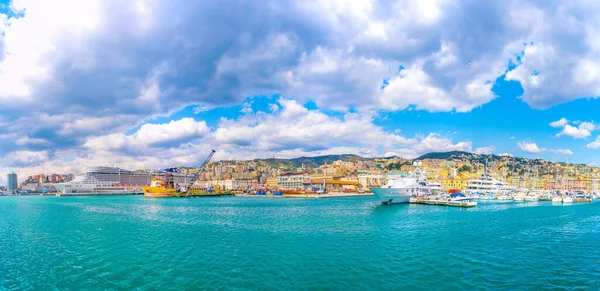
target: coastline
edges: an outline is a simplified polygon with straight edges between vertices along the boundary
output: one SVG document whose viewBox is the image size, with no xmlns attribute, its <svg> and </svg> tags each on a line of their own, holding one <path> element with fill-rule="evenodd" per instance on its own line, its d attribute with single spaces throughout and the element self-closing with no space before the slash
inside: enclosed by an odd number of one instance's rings
<svg viewBox="0 0 600 291">
<path fill-rule="evenodd" d="M 353 193 L 335 192 L 330 193 L 320 194 L 294 194 L 272 195 L 260 195 L 240 194 L 236 194 L 233 196 L 242 197 L 251 197 L 272 198 L 308 198 L 312 199 L 325 198 L 333 198 L 354 197 L 373 196 L 373 193 Z"/>
</svg>

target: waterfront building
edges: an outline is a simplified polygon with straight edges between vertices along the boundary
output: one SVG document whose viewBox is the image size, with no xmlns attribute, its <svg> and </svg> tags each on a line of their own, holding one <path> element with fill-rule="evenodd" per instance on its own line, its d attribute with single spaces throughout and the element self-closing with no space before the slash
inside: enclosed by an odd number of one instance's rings
<svg viewBox="0 0 600 291">
<path fill-rule="evenodd" d="M 386 184 L 386 176 L 382 174 L 371 174 L 366 173 L 362 174 L 359 174 L 357 177 L 359 183 L 361 187 L 366 188 L 375 187 L 379 187 Z"/>
<path fill-rule="evenodd" d="M 304 189 L 310 184 L 311 176 L 306 173 L 291 173 L 277 177 L 277 186 L 279 189 L 288 190 Z"/>
<path fill-rule="evenodd" d="M 33 192 L 37 192 L 39 189 L 39 184 L 37 183 L 31 183 L 33 184 L 22 185 L 22 190 L 25 190 Z"/>
<path fill-rule="evenodd" d="M 325 182 L 326 191 L 332 191 L 336 192 L 347 191 L 358 191 L 358 181 L 338 180 L 330 179 L 326 179 Z M 323 178 L 320 179 L 311 179 L 309 189 L 312 190 L 323 189 Z"/>
<path fill-rule="evenodd" d="M 17 178 L 17 174 L 13 172 L 10 172 L 7 176 L 7 190 L 10 191 L 16 191 L 18 187 Z"/>
</svg>

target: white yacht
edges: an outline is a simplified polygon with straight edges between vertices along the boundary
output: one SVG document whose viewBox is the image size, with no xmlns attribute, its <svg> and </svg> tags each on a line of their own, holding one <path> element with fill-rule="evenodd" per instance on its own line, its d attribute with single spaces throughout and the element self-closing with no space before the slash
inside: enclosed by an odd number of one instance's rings
<svg viewBox="0 0 600 291">
<path fill-rule="evenodd" d="M 524 198 L 524 201 L 533 202 L 537 202 L 539 200 L 539 196 L 537 192 L 533 191 L 528 191 Z"/>
<path fill-rule="evenodd" d="M 145 171 L 131 171 L 115 167 L 93 167 L 82 174 L 76 176 L 74 180 L 64 183 L 52 183 L 51 185 L 58 191 L 64 194 L 71 193 L 141 193 L 141 188 L 145 186 L 149 186 L 152 177 L 159 177 L 176 185 L 180 184 L 185 185 L 196 180 L 197 176 L 174 172 L 162 171 L 151 172 Z"/>
<path fill-rule="evenodd" d="M 411 197 L 416 196 L 424 196 L 433 194 L 432 189 L 428 186 L 429 184 L 423 173 L 419 168 L 422 162 L 412 162 L 415 167 L 415 171 L 411 173 L 407 176 L 388 179 L 387 184 L 382 187 L 374 187 L 370 189 L 375 196 L 384 204 L 409 203 Z"/>
<path fill-rule="evenodd" d="M 485 199 L 489 200 L 494 199 L 497 194 L 509 193 L 517 189 L 507 185 L 503 182 L 495 179 L 490 176 L 487 172 L 487 164 L 484 167 L 484 174 L 480 178 L 476 179 L 468 180 L 467 185 L 466 192 L 470 195 L 476 196 L 481 199 Z"/>
<path fill-rule="evenodd" d="M 503 194 L 497 196 L 497 200 L 503 202 L 509 202 L 513 200 L 511 196 L 507 193 L 503 193 Z"/>
<path fill-rule="evenodd" d="M 443 191 L 443 189 L 441 183 L 437 182 L 430 182 L 429 181 L 428 186 L 434 193 L 439 193 Z"/>
<path fill-rule="evenodd" d="M 542 190 L 540 194 L 539 200 L 542 201 L 552 201 L 553 197 L 553 195 L 551 191 L 547 190 Z"/>
<path fill-rule="evenodd" d="M 524 202 L 525 200 L 525 193 L 522 191 L 517 192 L 513 197 L 513 200 L 516 202 Z"/>
</svg>

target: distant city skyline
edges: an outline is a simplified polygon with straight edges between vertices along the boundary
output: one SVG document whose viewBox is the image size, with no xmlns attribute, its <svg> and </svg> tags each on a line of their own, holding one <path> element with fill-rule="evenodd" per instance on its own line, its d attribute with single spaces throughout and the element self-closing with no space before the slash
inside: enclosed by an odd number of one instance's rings
<svg viewBox="0 0 600 291">
<path fill-rule="evenodd" d="M 380 157 L 373 159 L 352 155 L 330 155 L 313 157 L 298 157 L 287 159 L 232 160 L 211 162 L 205 166 L 203 174 L 198 177 L 199 180 L 208 180 L 214 182 L 234 179 L 241 183 L 264 184 L 268 179 L 274 179 L 279 176 L 298 171 L 309 171 L 327 168 L 330 174 L 336 173 L 351 178 L 360 175 L 382 174 L 388 172 L 406 171 L 412 167 L 411 159 L 407 159 L 400 157 Z M 495 177 L 513 177 L 520 181 L 526 178 L 531 183 L 533 173 L 541 173 L 547 182 L 550 174 L 555 175 L 550 179 L 556 183 L 562 183 L 553 180 L 566 175 L 568 168 L 571 174 L 570 178 L 582 182 L 600 179 L 600 168 L 593 165 L 571 164 L 562 162 L 558 163 L 541 159 L 530 159 L 503 154 L 499 155 L 487 154 L 471 154 L 459 151 L 450 152 L 434 152 L 423 155 L 419 159 L 436 163 L 436 171 L 427 173 L 430 180 L 437 181 L 443 177 L 447 177 L 451 172 L 455 177 L 458 172 L 465 171 L 468 175 L 462 175 L 463 182 L 483 171 L 485 163 L 481 160 L 488 161 L 488 169 Z M 47 174 L 43 173 L 22 178 L 17 185 L 23 185 L 23 189 L 38 189 L 42 186 L 47 187 L 52 183 L 68 182 L 75 178 L 74 173 L 57 173 Z M 191 167 L 179 169 L 187 174 L 194 174 L 198 172 L 198 168 Z M 498 165 L 498 161 L 502 161 L 503 169 L 492 169 Z M 136 171 L 143 170 L 150 171 L 154 169 L 125 169 Z M 519 170 L 508 170 L 516 166 Z M 266 166 L 266 164 L 274 164 L 279 166 Z M 376 168 L 376 164 L 384 165 Z M 447 169 L 440 172 L 441 167 Z M 425 169 L 429 168 L 426 162 Z M 460 163 L 456 164 L 457 158 Z M 547 166 L 554 163 L 552 167 Z"/>
<path fill-rule="evenodd" d="M 194 166 L 215 148 L 214 160 L 309 156 L 350 153 L 367 157 L 396 156 L 411 158 L 430 152 L 456 150 L 593 164 L 600 164 L 600 98 L 600 45 L 596 18 L 600 7 L 579 2 L 499 1 L 274 1 L 195 2 L 145 1 L 19 1 L 0 0 L 0 114 L 0 173 L 17 172 L 21 178 L 41 173 L 77 173 L 96 165 L 118 165 L 128 169 Z M 7 175 L 2 174 L 0 184 L 7 184 Z"/>
</svg>

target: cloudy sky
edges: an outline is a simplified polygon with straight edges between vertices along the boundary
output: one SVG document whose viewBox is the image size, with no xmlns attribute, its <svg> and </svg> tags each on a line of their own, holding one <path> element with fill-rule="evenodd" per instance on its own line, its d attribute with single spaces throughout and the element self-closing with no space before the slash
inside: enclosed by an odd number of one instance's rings
<svg viewBox="0 0 600 291">
<path fill-rule="evenodd" d="M 365 156 L 414 156 L 433 151 L 461 150 L 588 163 L 600 163 L 600 99 L 600 31 L 600 1 L 536 1 L 420 0 L 416 1 L 338 0 L 303 1 L 271 0 L 250 1 L 134 0 L 0 0 L 0 174 L 13 170 L 22 176 L 40 172 L 76 172 L 91 165 L 116 165 L 131 169 L 182 165 L 193 166 L 213 149 L 217 150 L 216 159 L 268 157 L 289 157 L 335 153 L 353 153 Z"/>
</svg>

